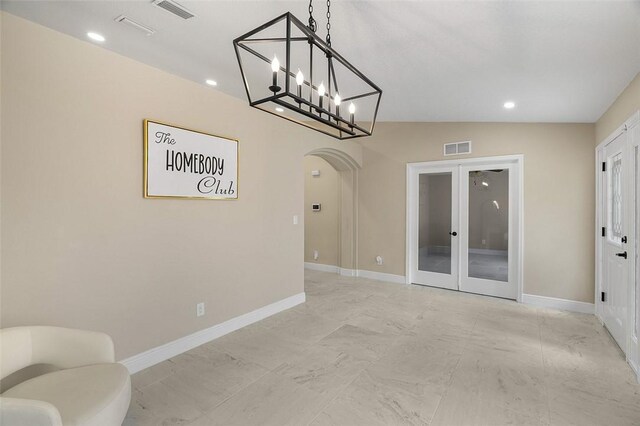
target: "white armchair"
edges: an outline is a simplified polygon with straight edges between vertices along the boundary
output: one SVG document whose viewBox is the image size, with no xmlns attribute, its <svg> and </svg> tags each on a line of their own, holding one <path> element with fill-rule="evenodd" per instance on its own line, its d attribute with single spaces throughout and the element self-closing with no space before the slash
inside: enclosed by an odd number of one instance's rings
<svg viewBox="0 0 640 426">
<path fill-rule="evenodd" d="M 9 328 L 0 330 L 0 381 L 27 367 L 40 364 L 51 365 L 59 370 L 29 379 L 13 386 L 0 395 L 0 425 L 5 426 L 112 426 L 121 425 L 129 407 L 131 395 L 131 383 L 127 368 L 115 362 L 113 342 L 109 336 L 103 333 L 56 327 L 34 326 Z"/>
</svg>

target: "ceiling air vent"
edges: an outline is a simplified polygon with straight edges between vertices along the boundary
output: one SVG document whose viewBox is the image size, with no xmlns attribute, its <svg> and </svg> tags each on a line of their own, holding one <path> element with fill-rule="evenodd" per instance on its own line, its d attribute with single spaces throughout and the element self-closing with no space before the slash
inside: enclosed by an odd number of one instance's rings
<svg viewBox="0 0 640 426">
<path fill-rule="evenodd" d="M 124 15 L 121 15 L 116 18 L 115 19 L 116 22 L 125 24 L 132 28 L 136 29 L 136 30 L 144 32 L 147 36 L 154 34 L 155 30 L 134 21 L 130 19 Z"/>
<path fill-rule="evenodd" d="M 463 141 L 459 142 L 444 144 L 444 155 L 447 156 L 453 155 L 470 154 L 471 152 L 471 141 Z"/>
<path fill-rule="evenodd" d="M 189 19 L 196 16 L 183 6 L 176 2 L 172 0 L 153 0 L 152 3 L 153 4 L 168 11 L 184 19 Z"/>
</svg>

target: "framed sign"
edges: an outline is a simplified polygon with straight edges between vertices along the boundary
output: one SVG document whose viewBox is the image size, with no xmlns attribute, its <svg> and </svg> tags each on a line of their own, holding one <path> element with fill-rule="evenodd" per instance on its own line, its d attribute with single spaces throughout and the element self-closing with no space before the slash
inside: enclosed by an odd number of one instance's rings
<svg viewBox="0 0 640 426">
<path fill-rule="evenodd" d="M 238 141 L 150 120 L 144 120 L 144 198 L 186 198 L 234 200 L 238 198 Z"/>
</svg>

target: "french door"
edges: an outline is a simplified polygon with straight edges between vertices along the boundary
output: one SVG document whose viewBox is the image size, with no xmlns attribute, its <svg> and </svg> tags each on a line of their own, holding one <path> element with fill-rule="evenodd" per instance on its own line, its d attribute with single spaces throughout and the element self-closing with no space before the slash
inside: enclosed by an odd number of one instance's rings
<svg viewBox="0 0 640 426">
<path fill-rule="evenodd" d="M 520 292 L 521 222 L 520 218 L 521 200 L 521 167 L 522 157 L 517 156 L 478 159 L 408 164 L 407 175 L 407 275 L 409 283 L 426 285 L 518 300 Z"/>
<path fill-rule="evenodd" d="M 413 282 L 421 284 L 429 283 L 434 286 L 450 289 L 458 289 L 458 255 L 459 241 L 457 229 L 458 203 L 459 183 L 457 167 L 434 167 L 427 170 L 417 170 L 415 175 L 418 205 L 416 214 L 417 224 L 416 228 L 417 232 L 412 237 L 415 241 Z"/>
</svg>

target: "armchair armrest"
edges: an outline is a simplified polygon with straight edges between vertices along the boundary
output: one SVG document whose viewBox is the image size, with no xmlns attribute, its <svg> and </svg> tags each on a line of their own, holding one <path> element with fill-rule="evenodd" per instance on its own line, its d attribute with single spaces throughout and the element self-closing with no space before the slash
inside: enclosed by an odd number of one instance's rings
<svg viewBox="0 0 640 426">
<path fill-rule="evenodd" d="M 114 345 L 110 336 L 105 333 L 67 328 L 44 326 L 29 327 L 32 338 L 32 364 L 51 364 L 62 369 L 72 368 L 99 363 L 115 363 Z"/>
<path fill-rule="evenodd" d="M 71 368 L 94 364 L 115 362 L 113 340 L 105 333 L 50 326 L 24 326 L 4 329 L 0 330 L 0 380 L 16 371 L 34 364 L 49 364 L 61 369 Z"/>
<path fill-rule="evenodd" d="M 0 397 L 0 424 L 4 426 L 21 426 L 25 425 L 36 426 L 62 426 L 62 422 L 59 411 L 51 404 L 43 401 L 15 398 Z"/>
</svg>

